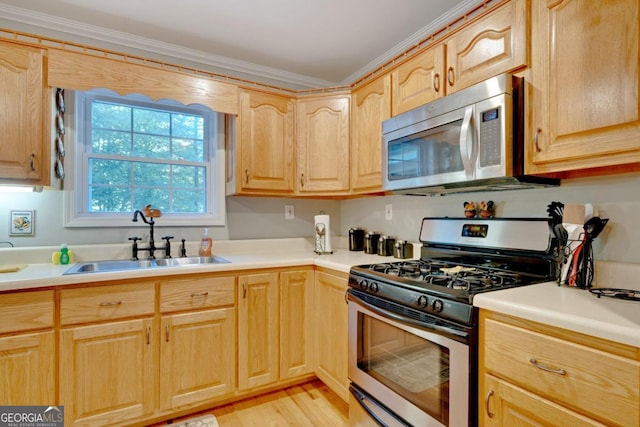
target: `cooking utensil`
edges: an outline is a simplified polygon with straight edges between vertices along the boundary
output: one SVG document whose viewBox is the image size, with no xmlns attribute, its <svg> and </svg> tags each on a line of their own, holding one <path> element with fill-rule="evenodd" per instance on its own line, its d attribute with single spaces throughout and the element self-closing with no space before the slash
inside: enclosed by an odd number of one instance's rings
<svg viewBox="0 0 640 427">
<path fill-rule="evenodd" d="M 603 219 L 599 217 L 594 216 L 585 223 L 584 228 L 587 238 L 591 240 L 595 239 L 602 231 L 610 219 L 607 218 Z"/>
<path fill-rule="evenodd" d="M 549 215 L 552 219 L 552 223 L 555 224 L 563 222 L 563 216 L 564 204 L 561 202 L 553 201 L 547 206 L 547 211 Z"/>
</svg>

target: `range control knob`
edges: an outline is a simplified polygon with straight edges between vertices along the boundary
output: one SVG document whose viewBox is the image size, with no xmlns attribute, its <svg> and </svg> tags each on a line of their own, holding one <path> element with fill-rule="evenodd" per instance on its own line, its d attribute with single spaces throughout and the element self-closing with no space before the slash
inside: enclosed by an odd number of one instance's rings
<svg viewBox="0 0 640 427">
<path fill-rule="evenodd" d="M 427 307 L 428 305 L 428 300 L 426 296 L 424 295 L 420 295 L 417 299 L 417 305 L 420 307 Z"/>
<path fill-rule="evenodd" d="M 443 302 L 440 300 L 436 300 L 438 299 L 434 300 L 432 304 L 432 308 L 434 312 L 438 313 L 442 312 L 443 308 Z"/>
<path fill-rule="evenodd" d="M 369 291 L 374 293 L 378 292 L 379 288 L 377 283 L 375 282 L 371 282 L 368 287 Z"/>
<path fill-rule="evenodd" d="M 358 286 L 362 289 L 364 290 L 368 289 L 369 285 L 367 281 L 366 280 L 362 280 L 358 282 Z"/>
</svg>

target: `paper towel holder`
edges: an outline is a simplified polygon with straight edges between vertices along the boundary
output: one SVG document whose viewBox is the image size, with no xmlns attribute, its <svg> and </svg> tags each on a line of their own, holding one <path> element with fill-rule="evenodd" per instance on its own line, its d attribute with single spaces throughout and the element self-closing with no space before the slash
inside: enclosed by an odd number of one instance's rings
<svg viewBox="0 0 640 427">
<path fill-rule="evenodd" d="M 329 216 L 325 214 L 325 212 L 321 210 L 320 214 L 314 217 L 315 243 L 315 248 L 314 252 L 320 255 L 323 254 L 332 254 L 333 252 L 331 248 L 330 239 L 330 231 Z"/>
</svg>

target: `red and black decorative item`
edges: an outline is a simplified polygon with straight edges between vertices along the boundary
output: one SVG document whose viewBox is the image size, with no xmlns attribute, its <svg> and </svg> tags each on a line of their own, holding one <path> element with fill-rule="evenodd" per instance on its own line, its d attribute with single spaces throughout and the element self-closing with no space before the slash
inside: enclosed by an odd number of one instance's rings
<svg viewBox="0 0 640 427">
<path fill-rule="evenodd" d="M 463 205 L 464 207 L 464 214 L 466 218 L 473 218 L 475 217 L 477 212 L 475 204 L 476 203 L 472 201 L 470 202 L 465 201 Z"/>
<path fill-rule="evenodd" d="M 481 201 L 479 207 L 479 212 L 478 216 L 481 218 L 493 218 L 495 213 L 495 205 L 493 201 Z"/>
</svg>

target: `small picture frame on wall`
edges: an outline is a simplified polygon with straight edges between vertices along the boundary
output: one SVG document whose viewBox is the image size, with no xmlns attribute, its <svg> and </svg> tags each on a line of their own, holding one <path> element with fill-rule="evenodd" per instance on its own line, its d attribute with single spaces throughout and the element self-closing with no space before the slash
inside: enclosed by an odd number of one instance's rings
<svg viewBox="0 0 640 427">
<path fill-rule="evenodd" d="M 35 219 L 33 210 L 11 210 L 10 213 L 9 236 L 33 236 L 35 229 Z"/>
</svg>

